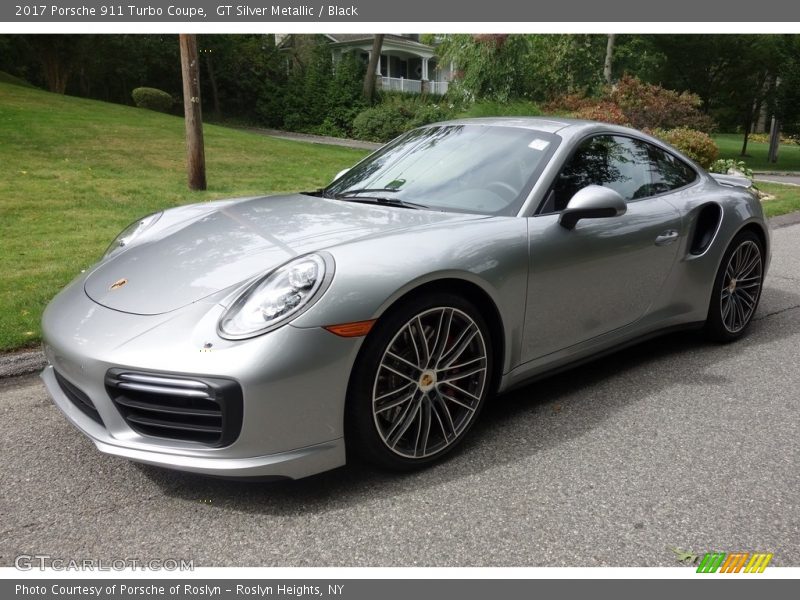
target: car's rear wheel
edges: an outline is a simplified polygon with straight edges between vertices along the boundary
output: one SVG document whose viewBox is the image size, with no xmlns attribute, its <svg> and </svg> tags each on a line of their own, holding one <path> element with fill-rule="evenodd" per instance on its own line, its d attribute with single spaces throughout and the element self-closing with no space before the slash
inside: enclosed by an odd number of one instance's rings
<svg viewBox="0 0 800 600">
<path fill-rule="evenodd" d="M 715 279 L 705 330 L 708 337 L 716 341 L 729 342 L 741 337 L 750 323 L 758 305 L 762 289 L 764 262 L 764 251 L 760 239 L 752 232 L 746 231 L 737 235 L 731 243 L 724 256 Z"/>
<path fill-rule="evenodd" d="M 461 297 L 444 292 L 412 298 L 379 320 L 362 348 L 351 382 L 346 414 L 346 434 L 349 453 L 384 467 L 406 470 L 430 464 L 454 449 L 459 444 L 475 421 L 489 392 L 493 367 L 489 331 L 483 318 L 473 305 Z"/>
</svg>

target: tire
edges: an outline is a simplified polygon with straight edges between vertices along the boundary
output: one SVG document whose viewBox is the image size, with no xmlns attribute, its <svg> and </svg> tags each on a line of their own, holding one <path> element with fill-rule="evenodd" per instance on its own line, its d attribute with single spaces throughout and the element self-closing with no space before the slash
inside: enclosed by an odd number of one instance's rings
<svg viewBox="0 0 800 600">
<path fill-rule="evenodd" d="M 406 471 L 424 467 L 440 459 L 458 446 L 477 419 L 490 391 L 493 368 L 492 346 L 488 327 L 475 306 L 461 297 L 447 293 L 433 293 L 428 295 L 414 297 L 391 310 L 378 321 L 364 343 L 351 378 L 345 414 L 345 431 L 348 459 L 357 458 L 389 469 Z"/>
<path fill-rule="evenodd" d="M 761 240 L 753 232 L 745 231 L 740 233 L 733 239 L 724 255 L 715 279 L 705 327 L 705 334 L 708 339 L 723 343 L 735 341 L 743 335 L 749 325 L 756 310 L 760 299 L 763 284 L 764 250 Z"/>
</svg>

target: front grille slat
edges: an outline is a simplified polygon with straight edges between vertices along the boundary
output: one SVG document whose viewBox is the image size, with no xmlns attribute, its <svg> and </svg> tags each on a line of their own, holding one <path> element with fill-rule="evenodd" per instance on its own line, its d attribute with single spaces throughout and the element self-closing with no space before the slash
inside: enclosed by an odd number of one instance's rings
<svg viewBox="0 0 800 600">
<path fill-rule="evenodd" d="M 241 388 L 235 381 L 221 378 L 185 377 L 181 375 L 138 372 L 121 369 L 112 369 L 107 372 L 105 383 L 109 396 L 129 426 L 142 435 L 184 441 L 197 442 L 217 447 L 230 444 L 238 437 L 242 423 L 242 397 Z"/>
<path fill-rule="evenodd" d="M 210 409 L 181 407 L 176 406 L 158 405 L 142 402 L 120 396 L 115 399 L 115 402 L 128 408 L 146 411 L 179 415 L 205 417 L 220 417 L 219 411 Z"/>
<path fill-rule="evenodd" d="M 119 379 L 133 382 L 155 384 L 161 386 L 169 386 L 192 389 L 197 389 L 208 390 L 208 385 L 199 381 L 176 379 L 165 377 L 156 377 L 142 374 L 126 373 L 120 373 Z"/>
<path fill-rule="evenodd" d="M 54 371 L 55 378 L 64 395 L 69 399 L 71 403 L 87 416 L 99 424 L 104 425 L 101 417 L 94 404 L 86 394 L 76 386 L 67 380 L 58 372 Z"/>
<path fill-rule="evenodd" d="M 183 431 L 203 433 L 213 434 L 218 435 L 222 433 L 222 426 L 207 426 L 196 424 L 183 423 L 161 420 L 135 415 L 129 415 L 126 419 L 130 422 L 149 427 L 156 427 L 164 429 L 175 429 Z"/>
<path fill-rule="evenodd" d="M 166 395 L 179 396 L 193 398 L 208 398 L 210 394 L 206 391 L 169 387 L 165 387 L 147 384 L 120 382 L 117 387 L 121 389 L 125 389 L 149 393 Z"/>
</svg>

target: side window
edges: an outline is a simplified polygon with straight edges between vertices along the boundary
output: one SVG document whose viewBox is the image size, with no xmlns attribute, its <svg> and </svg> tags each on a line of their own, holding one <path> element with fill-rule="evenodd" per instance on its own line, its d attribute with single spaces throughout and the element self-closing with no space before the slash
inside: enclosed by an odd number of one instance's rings
<svg viewBox="0 0 800 600">
<path fill-rule="evenodd" d="M 577 191 L 589 185 L 599 185 L 613 189 L 627 200 L 631 200 L 651 195 L 651 159 L 646 148 L 636 143 L 632 139 L 620 136 L 596 136 L 585 141 L 581 144 L 559 175 L 550 198 L 544 212 L 562 211 Z"/>
<path fill-rule="evenodd" d="M 697 173 L 688 165 L 676 157 L 648 143 L 640 142 L 647 150 L 651 163 L 651 172 L 653 191 L 651 195 L 666 192 L 683 187 L 697 180 Z"/>
</svg>

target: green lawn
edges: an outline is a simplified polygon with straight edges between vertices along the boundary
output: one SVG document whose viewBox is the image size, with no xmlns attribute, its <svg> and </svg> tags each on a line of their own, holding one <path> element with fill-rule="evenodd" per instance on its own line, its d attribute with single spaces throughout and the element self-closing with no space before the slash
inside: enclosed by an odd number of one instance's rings
<svg viewBox="0 0 800 600">
<path fill-rule="evenodd" d="M 800 211 L 800 186 L 793 186 L 771 183 L 757 182 L 756 185 L 759 190 L 776 198 L 764 201 L 763 205 L 766 216 L 770 217 L 797 211 Z"/>
<path fill-rule="evenodd" d="M 319 188 L 340 170 L 358 161 L 365 153 L 359 150 L 274 139 L 220 127 L 206 126 L 205 133 L 209 191 L 189 193 L 186 186 L 183 119 L 123 106 L 58 95 L 0 82 L 0 351 L 32 345 L 40 339 L 39 321 L 43 308 L 52 296 L 82 270 L 96 261 L 116 234 L 135 218 L 165 207 L 220 198 Z"/>
<path fill-rule="evenodd" d="M 777 163 L 767 162 L 768 144 L 748 141 L 747 157 L 740 156 L 743 139 L 743 134 L 718 134 L 713 137 L 719 148 L 721 158 L 726 159 L 730 158 L 738 160 L 744 160 L 748 167 L 757 171 L 800 171 L 800 144 L 782 144 L 779 148 Z"/>
</svg>

